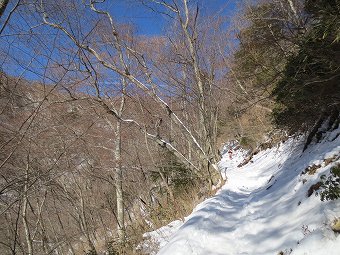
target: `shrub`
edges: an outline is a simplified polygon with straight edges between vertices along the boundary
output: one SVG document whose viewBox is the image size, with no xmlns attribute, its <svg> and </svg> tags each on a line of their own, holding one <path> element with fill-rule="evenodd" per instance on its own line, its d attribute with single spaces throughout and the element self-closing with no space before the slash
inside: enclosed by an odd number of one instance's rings
<svg viewBox="0 0 340 255">
<path fill-rule="evenodd" d="M 161 172 L 166 179 L 166 181 L 173 191 L 175 196 L 181 195 L 183 193 L 187 193 L 188 189 L 192 188 L 197 182 L 199 177 L 198 178 L 197 174 L 180 162 L 173 153 L 166 150 L 162 150 L 160 155 L 160 159 L 157 165 L 158 170 L 151 173 L 151 177 L 154 182 L 160 179 L 160 174 Z"/>
<path fill-rule="evenodd" d="M 86 254 L 87 255 L 97 255 L 97 253 L 95 249 L 91 249 L 87 251 Z"/>
<path fill-rule="evenodd" d="M 109 241 L 107 244 L 107 254 L 110 255 L 119 255 L 119 252 L 117 252 L 116 248 L 113 241 Z"/>
<path fill-rule="evenodd" d="M 240 138 L 240 142 L 239 142 L 241 147 L 245 149 L 249 149 L 252 150 L 256 147 L 256 143 L 253 139 L 249 137 L 244 136 Z"/>
<path fill-rule="evenodd" d="M 340 164 L 339 164 L 333 167 L 332 166 L 329 176 L 323 175 L 321 177 L 322 183 L 321 188 L 320 197 L 322 201 L 327 200 L 335 200 L 339 198 L 340 198 Z"/>
</svg>

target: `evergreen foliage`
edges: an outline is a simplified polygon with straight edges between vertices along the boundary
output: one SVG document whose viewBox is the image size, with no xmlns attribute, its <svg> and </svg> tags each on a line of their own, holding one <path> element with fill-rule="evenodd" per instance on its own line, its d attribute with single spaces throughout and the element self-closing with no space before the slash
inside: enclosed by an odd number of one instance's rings
<svg viewBox="0 0 340 255">
<path fill-rule="evenodd" d="M 340 197 L 340 164 L 336 166 L 331 168 L 331 171 L 329 176 L 327 177 L 324 175 L 321 176 L 322 183 L 321 187 L 322 191 L 320 193 L 320 197 L 322 201 L 327 200 L 332 200 L 339 199 Z"/>
<path fill-rule="evenodd" d="M 276 100 L 276 106 L 273 113 L 274 121 L 278 126 L 288 129 L 292 132 L 303 131 L 309 131 L 320 118 L 324 119 L 339 111 L 340 103 L 340 40 L 340 0 L 335 0 L 331 1 L 325 0 L 306 0 L 306 11 L 312 20 L 311 25 L 308 31 L 301 39 L 301 45 L 297 54 L 289 59 L 285 69 L 283 77 L 274 90 L 273 94 Z"/>
<path fill-rule="evenodd" d="M 174 195 L 179 195 L 187 189 L 191 187 L 199 177 L 195 173 L 180 162 L 178 160 L 176 156 L 171 152 L 167 150 L 163 150 L 161 153 L 161 159 L 157 165 L 158 171 L 152 173 L 152 179 L 155 181 L 160 179 L 160 173 L 162 173 L 166 180 L 168 184 L 174 192 Z"/>
<path fill-rule="evenodd" d="M 284 69 L 289 57 L 297 53 L 298 47 L 298 37 L 305 32 L 304 13 L 300 12 L 300 1 L 296 1 L 296 5 L 299 10 L 298 15 L 294 15 L 292 9 L 287 1 L 255 1 L 244 7 L 241 27 L 238 27 L 239 31 L 238 35 L 239 45 L 237 50 L 234 55 L 233 63 L 230 74 L 230 78 L 235 87 L 234 90 L 236 94 L 236 115 L 250 122 L 242 127 L 240 132 L 242 136 L 250 137 L 255 141 L 261 141 L 266 132 L 272 128 L 271 114 L 274 104 L 272 93 L 274 88 L 281 79 Z M 246 128 L 250 124 L 250 129 Z M 256 125 L 261 128 L 256 129 Z"/>
<path fill-rule="evenodd" d="M 110 242 L 108 242 L 107 247 L 107 254 L 110 255 L 118 255 L 118 254 L 115 249 L 112 241 Z"/>
<path fill-rule="evenodd" d="M 241 45 L 235 55 L 235 69 L 239 81 L 241 81 L 254 88 L 272 88 L 275 83 L 280 76 L 286 62 L 287 56 L 291 55 L 295 49 L 294 39 L 299 31 L 293 20 L 289 20 L 287 12 L 280 4 L 273 2 L 266 2 L 249 7 L 246 11 L 245 16 L 249 24 L 239 32 L 238 37 Z"/>
<path fill-rule="evenodd" d="M 97 255 L 97 253 L 95 249 L 91 249 L 89 250 L 84 254 L 87 255 Z"/>
<path fill-rule="evenodd" d="M 239 142 L 241 147 L 245 149 L 252 150 L 256 147 L 256 143 L 253 139 L 249 137 L 244 136 L 242 137 L 241 137 Z"/>
</svg>

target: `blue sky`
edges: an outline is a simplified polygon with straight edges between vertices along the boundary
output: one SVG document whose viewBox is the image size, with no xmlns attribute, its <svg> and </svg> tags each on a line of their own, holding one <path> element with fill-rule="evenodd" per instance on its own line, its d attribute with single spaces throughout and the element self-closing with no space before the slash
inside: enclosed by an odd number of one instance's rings
<svg viewBox="0 0 340 255">
<path fill-rule="evenodd" d="M 5 68 L 7 73 L 17 76 L 22 74 L 25 78 L 33 80 L 40 79 L 44 72 L 44 68 L 47 63 L 44 58 L 44 52 L 37 52 L 27 47 L 25 36 L 20 39 L 13 37 L 6 37 L 4 32 L 0 37 L 0 44 L 1 50 L 4 54 L 9 53 L 13 56 L 13 60 L 8 62 L 7 59 L 0 59 L 0 68 Z M 165 34 L 165 33 L 169 19 L 164 15 L 154 12 L 137 2 L 137 0 L 108 0 L 103 7 L 109 7 L 108 8 L 116 20 L 123 23 L 132 23 L 136 27 L 138 35 L 155 36 Z M 233 14 L 239 1 L 235 0 L 189 0 L 189 3 L 199 5 L 200 15 L 211 15 L 215 16 L 220 15 L 224 16 Z M 11 22 L 17 23 L 17 26 L 27 30 L 29 30 L 30 25 L 26 24 L 26 20 L 18 14 L 19 15 L 13 15 Z M 23 73 L 26 65 L 34 66 L 34 72 L 27 70 L 24 75 Z M 42 43 L 48 45 L 49 38 L 42 38 Z M 10 6 L 3 17 L 7 16 L 8 12 L 12 7 Z M 47 55 L 52 49 L 46 49 Z M 36 56 L 34 61 L 31 63 L 29 62 Z M 9 64 L 4 64 L 5 60 Z M 36 21 L 37 25 L 40 21 Z M 52 29 L 51 32 L 56 33 Z M 5 55 L 0 55 L 0 57 Z"/>
<path fill-rule="evenodd" d="M 147 9 L 140 4 L 136 4 L 136 1 L 122 0 L 113 0 L 111 3 L 111 10 L 114 15 L 118 20 L 126 22 L 135 24 L 139 34 L 148 35 L 161 35 L 166 27 L 166 23 L 167 19 L 165 15 L 160 14 Z M 235 0 L 199 0 L 195 1 L 188 1 L 194 3 L 198 3 L 200 11 L 203 15 L 205 14 L 216 15 L 230 15 L 234 12 L 239 1 Z"/>
</svg>

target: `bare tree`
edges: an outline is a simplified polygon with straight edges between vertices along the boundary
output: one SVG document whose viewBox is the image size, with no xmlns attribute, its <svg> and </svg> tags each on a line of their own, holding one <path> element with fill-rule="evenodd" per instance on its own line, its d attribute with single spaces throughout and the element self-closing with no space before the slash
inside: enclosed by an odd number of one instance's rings
<svg viewBox="0 0 340 255">
<path fill-rule="evenodd" d="M 95 1 L 91 1 L 87 6 L 100 16 L 104 16 L 109 22 L 111 29 L 113 44 L 110 45 L 115 52 L 118 62 L 111 62 L 115 59 L 110 60 L 103 57 L 103 53 L 100 50 L 83 43 L 77 38 L 64 26 L 58 23 L 53 23 L 47 13 L 43 3 L 41 5 L 45 24 L 61 31 L 83 52 L 88 54 L 88 59 L 93 59 L 103 66 L 124 78 L 134 85 L 153 99 L 165 110 L 171 118 L 181 129 L 186 138 L 192 141 L 205 161 L 209 162 L 216 169 L 215 164 L 212 164 L 211 160 L 204 147 L 202 147 L 195 136 L 178 116 L 160 96 L 157 91 L 158 86 L 155 82 L 150 69 L 142 53 L 131 47 L 122 35 L 114 22 L 112 17 L 109 12 L 97 9 Z M 143 79 L 139 79 L 126 62 L 128 58 L 127 55 L 131 55 L 134 59 L 135 62 L 143 72 Z M 175 149 L 173 145 L 153 135 L 149 134 L 150 138 L 155 140 L 157 143 L 166 147 L 170 150 L 177 154 L 188 163 L 193 164 L 186 159 Z M 202 90 L 201 84 L 201 80 L 198 76 L 199 69 L 195 68 L 200 90 Z M 119 116 L 113 111 L 112 111 L 114 115 Z M 183 22 L 184 29 L 186 25 Z"/>
<path fill-rule="evenodd" d="M 218 23 L 216 33 L 211 32 L 203 20 L 207 18 L 201 14 L 199 8 L 185 0 L 177 1 L 172 6 L 163 1 L 150 1 L 155 6 L 160 6 L 162 11 L 172 18 L 168 35 L 155 38 L 145 38 L 134 33 L 133 26 L 119 23 L 106 8 L 106 1 L 24 1 L 16 11 L 26 19 L 27 27 L 21 28 L 17 23 L 5 28 L 9 32 L 0 39 L 16 38 L 18 44 L 27 46 L 30 57 L 21 57 L 10 45 L 1 52 L 6 57 L 1 66 L 6 67 L 7 61 L 19 63 L 23 73 L 28 72 L 41 80 L 17 95 L 11 94 L 1 102 L 3 123 L 0 147 L 1 153 L 0 169 L 6 172 L 0 182 L 1 214 L 11 219 L 8 228 L 12 233 L 4 245 L 8 251 L 32 254 L 47 253 L 62 254 L 67 251 L 76 255 L 80 249 L 100 252 L 99 235 L 107 225 L 116 230 L 114 235 L 103 234 L 109 241 L 117 232 L 119 244 L 124 244 L 134 217 L 135 201 L 148 205 L 151 211 L 158 198 L 168 196 L 174 201 L 175 193 L 171 185 L 171 175 L 166 176 L 159 161 L 162 153 L 171 157 L 170 162 L 179 162 L 187 172 L 213 184 L 218 156 L 216 143 L 219 112 L 218 88 L 224 82 L 221 73 L 225 71 L 215 44 L 209 44 L 220 36 Z M 6 111 L 7 107 L 15 109 L 12 114 L 17 117 L 10 121 Z M 153 184 L 150 175 L 156 172 L 162 181 Z M 93 188 L 93 182 L 101 189 Z M 146 149 L 137 149 L 136 145 Z M 16 104 L 25 105 L 18 108 Z"/>
</svg>

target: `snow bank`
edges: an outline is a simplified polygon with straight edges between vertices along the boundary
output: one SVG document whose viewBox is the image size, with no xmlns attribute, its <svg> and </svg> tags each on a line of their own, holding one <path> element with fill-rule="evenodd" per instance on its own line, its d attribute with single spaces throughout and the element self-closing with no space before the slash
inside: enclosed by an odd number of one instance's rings
<svg viewBox="0 0 340 255">
<path fill-rule="evenodd" d="M 140 246 L 139 244 L 138 250 L 140 250 L 147 254 L 153 255 L 157 253 L 158 250 L 166 245 L 169 241 L 171 236 L 183 225 L 183 221 L 179 220 L 177 220 L 172 222 L 167 225 L 160 228 L 154 231 L 146 233 L 142 236 L 144 237 L 146 241 L 144 241 Z"/>
<path fill-rule="evenodd" d="M 232 255 L 251 254 L 256 255 L 295 254 L 326 255 L 339 254 L 340 246 L 340 237 L 330 229 L 330 224 L 336 217 L 340 217 L 340 200 L 321 202 L 319 197 L 306 195 L 309 188 L 318 181 L 321 175 L 329 172 L 331 167 L 340 162 L 339 158 L 327 165 L 324 160 L 328 158 L 336 158 L 340 153 L 340 138 L 336 136 L 340 131 L 336 130 L 328 135 L 322 142 L 311 146 L 302 154 L 303 143 L 291 139 L 275 148 L 260 152 L 246 165 L 240 168 L 236 166 L 243 159 L 243 155 L 235 155 L 231 161 L 226 153 L 220 163 L 220 167 L 227 175 L 228 181 L 215 196 L 208 199 L 197 206 L 191 215 L 186 218 L 184 224 L 179 223 L 173 227 L 167 227 L 165 240 L 152 233 L 153 240 L 160 243 L 159 255 L 208 255 Z M 300 174 L 308 167 L 314 164 L 320 165 L 314 174 Z"/>
</svg>

